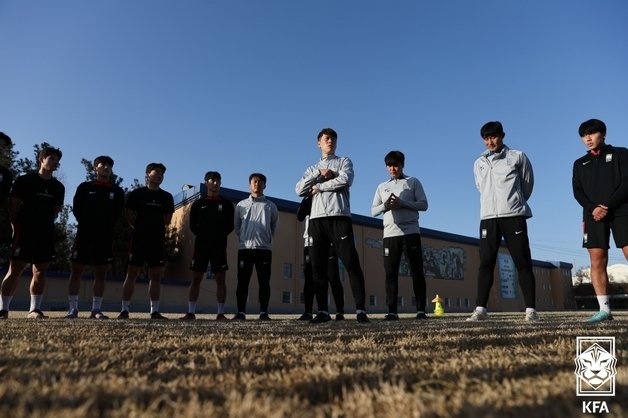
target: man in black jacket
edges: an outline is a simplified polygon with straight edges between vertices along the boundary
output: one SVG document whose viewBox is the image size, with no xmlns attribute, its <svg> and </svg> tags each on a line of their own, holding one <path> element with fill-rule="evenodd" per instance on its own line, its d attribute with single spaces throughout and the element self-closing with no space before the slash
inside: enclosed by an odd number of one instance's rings
<svg viewBox="0 0 628 418">
<path fill-rule="evenodd" d="M 591 266 L 591 280 L 601 309 L 589 319 L 588 323 L 597 323 L 613 319 L 609 302 L 609 281 L 607 272 L 609 241 L 612 232 L 616 246 L 622 249 L 624 255 L 628 260 L 628 149 L 621 147 L 614 147 L 605 143 L 606 125 L 600 120 L 592 119 L 582 123 L 579 128 L 579 135 L 588 150 L 587 154 L 574 162 L 572 182 L 574 197 L 583 208 L 583 247 L 589 251 Z"/>
<path fill-rule="evenodd" d="M 12 144 L 11 138 L 3 132 L 0 132 L 0 246 L 10 247 L 11 239 L 11 232 L 8 221 L 8 217 L 5 205 L 9 195 L 13 181 L 13 174 L 10 168 L 11 164 L 10 157 L 10 152 Z"/>
<path fill-rule="evenodd" d="M 72 266 L 68 288 L 69 311 L 64 318 L 71 319 L 78 319 L 78 303 L 81 280 L 87 266 L 91 264 L 94 279 L 92 288 L 93 292 L 92 307 L 90 318 L 95 319 L 109 319 L 101 310 L 105 286 L 105 280 L 113 262 L 113 233 L 116 223 L 124 209 L 124 191 L 112 182 L 114 160 L 110 156 L 103 155 L 96 157 L 93 163 L 94 180 L 83 182 L 78 186 L 73 199 L 73 213 L 78 223 L 78 227 L 71 254 Z"/>
<path fill-rule="evenodd" d="M 55 220 L 62 208 L 65 194 L 65 186 L 52 175 L 58 169 L 62 151 L 53 147 L 45 147 L 37 154 L 38 170 L 21 176 L 16 179 L 11 190 L 9 204 L 9 216 L 13 230 L 13 241 L 9 266 L 1 287 L 0 310 L 0 319 L 8 318 L 10 304 L 26 266 L 30 264 L 32 268 L 32 277 L 30 286 L 31 302 L 28 318 L 35 319 L 43 319 L 47 318 L 40 308 L 44 293 L 48 268 L 55 256 Z"/>
<path fill-rule="evenodd" d="M 166 168 L 162 163 L 153 162 L 148 164 L 145 171 L 146 175 L 146 186 L 135 189 L 129 194 L 126 204 L 126 219 L 133 230 L 128 260 L 127 274 L 123 284 L 122 301 L 122 309 L 117 319 L 129 319 L 129 306 L 135 287 L 135 282 L 145 264 L 148 268 L 150 305 L 150 313 L 151 319 L 159 320 L 168 319 L 159 312 L 161 281 L 163 274 L 165 262 L 165 242 L 167 229 L 170 224 L 174 210 L 174 200 L 171 194 L 160 187 L 163 181 Z"/>
<path fill-rule="evenodd" d="M 228 268 L 227 259 L 227 242 L 228 236 L 234 229 L 234 207 L 233 203 L 220 195 L 221 175 L 215 171 L 208 171 L 204 177 L 207 195 L 193 203 L 190 211 L 189 224 L 191 230 L 195 236 L 194 252 L 190 267 L 192 271 L 192 280 L 189 290 L 188 313 L 179 319 L 184 320 L 195 320 L 196 306 L 200 291 L 200 285 L 209 267 L 216 282 L 217 308 L 217 315 L 216 320 L 226 320 L 224 313 L 224 307 L 226 299 L 226 272 Z"/>
</svg>

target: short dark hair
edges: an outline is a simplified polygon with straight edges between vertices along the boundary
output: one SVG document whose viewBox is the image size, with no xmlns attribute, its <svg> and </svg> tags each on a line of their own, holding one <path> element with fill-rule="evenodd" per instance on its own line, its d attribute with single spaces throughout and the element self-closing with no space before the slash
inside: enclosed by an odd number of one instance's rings
<svg viewBox="0 0 628 418">
<path fill-rule="evenodd" d="M 391 152 L 387 153 L 384 159 L 386 165 L 389 166 L 401 166 L 403 167 L 405 163 L 405 158 L 404 154 L 400 151 L 389 151 Z"/>
<path fill-rule="evenodd" d="M 56 155 L 60 161 L 63 155 L 61 150 L 57 148 L 49 146 L 41 149 L 38 154 L 38 162 L 41 160 L 46 158 L 51 155 Z"/>
<path fill-rule="evenodd" d="M 99 163 L 103 163 L 108 165 L 113 168 L 114 162 L 112 158 L 108 156 L 102 155 L 103 156 L 99 156 L 94 159 L 93 166 L 96 167 Z"/>
<path fill-rule="evenodd" d="M 12 141 L 10 137 L 6 134 L 4 132 L 0 132 L 0 141 L 4 141 L 8 147 L 12 145 Z"/>
<path fill-rule="evenodd" d="M 221 176 L 219 172 L 215 171 L 209 171 L 205 174 L 204 179 L 205 183 L 206 182 L 209 180 L 221 180 Z"/>
<path fill-rule="evenodd" d="M 483 125 L 480 131 L 482 139 L 491 136 L 503 136 L 505 135 L 502 124 L 498 121 L 490 121 Z"/>
<path fill-rule="evenodd" d="M 260 180 L 264 182 L 265 185 L 267 181 L 267 180 L 266 176 L 264 174 L 260 173 L 252 173 L 249 177 L 249 183 L 250 183 L 252 179 L 256 177 Z"/>
<path fill-rule="evenodd" d="M 162 171 L 162 174 L 165 173 L 166 169 L 165 165 L 161 164 L 163 163 L 158 163 L 152 162 L 154 163 L 149 163 L 146 167 L 146 174 L 150 173 L 152 170 L 159 169 Z"/>
<path fill-rule="evenodd" d="M 317 139 L 320 139 L 323 135 L 327 135 L 336 140 L 337 140 L 338 136 L 336 132 L 331 128 L 323 128 L 319 133 L 317 137 Z"/>
<path fill-rule="evenodd" d="M 606 130 L 607 130 L 606 126 L 604 122 L 598 119 L 589 119 L 581 124 L 578 131 L 580 138 L 590 134 L 597 133 L 601 133 L 604 137 L 606 134 Z"/>
</svg>

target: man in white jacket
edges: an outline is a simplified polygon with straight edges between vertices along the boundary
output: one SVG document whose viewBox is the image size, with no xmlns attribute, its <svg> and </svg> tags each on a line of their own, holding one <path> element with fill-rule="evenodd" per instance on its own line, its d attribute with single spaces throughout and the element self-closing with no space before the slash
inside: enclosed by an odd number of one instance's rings
<svg viewBox="0 0 628 418">
<path fill-rule="evenodd" d="M 377 216 L 383 213 L 384 230 L 383 235 L 383 244 L 384 266 L 386 274 L 386 298 L 389 312 L 383 319 L 388 320 L 398 320 L 397 302 L 398 292 L 398 276 L 402 253 L 406 256 L 410 269 L 416 301 L 417 310 L 416 319 L 423 320 L 427 319 L 425 312 L 426 300 L 426 283 L 423 268 L 422 247 L 418 220 L 420 211 L 426 211 L 428 207 L 428 202 L 421 182 L 416 178 L 405 175 L 403 171 L 405 160 L 404 154 L 400 151 L 391 151 L 386 155 L 384 160 L 390 179 L 380 184 L 376 190 L 371 209 L 372 216 Z"/>
<path fill-rule="evenodd" d="M 503 142 L 505 135 L 502 124 L 495 120 L 482 126 L 480 134 L 487 149 L 474 163 L 474 174 L 476 186 L 480 193 L 481 208 L 480 239 L 479 245 L 480 263 L 478 274 L 478 287 L 476 308 L 467 321 L 488 320 L 487 309 L 488 299 L 494 279 L 494 270 L 502 238 L 504 238 L 518 273 L 518 279 L 523 295 L 526 307 L 525 319 L 529 321 L 539 321 L 535 306 L 535 278 L 533 272 L 526 220 L 533 215 L 527 202 L 533 190 L 534 178 L 531 163 L 523 152 L 508 148 Z"/>
</svg>

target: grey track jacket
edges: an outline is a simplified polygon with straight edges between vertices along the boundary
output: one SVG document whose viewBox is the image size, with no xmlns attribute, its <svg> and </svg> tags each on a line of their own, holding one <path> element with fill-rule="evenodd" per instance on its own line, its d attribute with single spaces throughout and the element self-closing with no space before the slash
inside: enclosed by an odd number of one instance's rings
<svg viewBox="0 0 628 418">
<path fill-rule="evenodd" d="M 264 195 L 257 198 L 249 197 L 241 201 L 236 205 L 234 219 L 235 232 L 239 239 L 238 249 L 261 249 L 272 250 L 272 244 L 273 238 L 278 222 L 278 210 L 275 204 L 267 199 Z"/>
<path fill-rule="evenodd" d="M 509 149 L 505 144 L 500 152 L 491 154 L 485 151 L 475 162 L 473 168 L 476 186 L 480 193 L 480 211 L 481 219 L 486 219 L 521 216 L 528 218 L 532 217 L 532 212 L 527 202 L 532 193 L 534 182 L 533 170 L 530 161 L 523 152 Z"/>
<path fill-rule="evenodd" d="M 389 180 L 380 184 L 376 190 L 371 209 L 372 216 L 377 216 L 384 212 L 383 222 L 384 226 L 383 238 L 420 233 L 419 225 L 418 221 L 419 215 L 418 211 L 426 211 L 428 207 L 428 202 L 422 185 L 419 180 L 413 177 L 405 176 L 402 178 Z M 385 209 L 385 203 L 392 193 L 399 197 L 400 207 L 392 210 Z"/>
<path fill-rule="evenodd" d="M 340 157 L 333 155 L 321 159 L 318 163 L 308 167 L 300 181 L 296 184 L 295 191 L 297 195 L 302 196 L 308 193 L 313 185 L 317 185 L 319 192 L 313 198 L 310 219 L 312 219 L 335 216 L 342 216 L 351 217 L 351 212 L 349 198 L 349 189 L 352 184 L 354 175 L 352 161 L 347 157 Z M 319 169 L 330 169 L 337 174 L 335 178 L 327 180 L 320 176 Z"/>
</svg>

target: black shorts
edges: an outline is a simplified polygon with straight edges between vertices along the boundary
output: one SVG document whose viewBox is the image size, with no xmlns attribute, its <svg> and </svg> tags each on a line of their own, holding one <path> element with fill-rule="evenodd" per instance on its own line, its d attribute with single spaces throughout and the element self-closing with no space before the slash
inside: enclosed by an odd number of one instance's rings
<svg viewBox="0 0 628 418">
<path fill-rule="evenodd" d="M 150 267 L 161 267 L 165 265 L 165 260 L 164 237 L 150 237 L 134 236 L 131 243 L 128 260 L 128 265 L 139 266 L 146 264 Z"/>
<path fill-rule="evenodd" d="M 208 270 L 208 266 L 211 266 L 212 273 L 217 273 L 227 271 L 228 267 L 226 249 L 226 242 L 210 242 L 203 240 L 195 239 L 194 252 L 190 267 L 191 270 L 201 272 L 205 272 Z"/>
<path fill-rule="evenodd" d="M 71 253 L 71 261 L 77 263 L 89 265 L 98 265 L 111 264 L 113 261 L 113 252 L 112 239 L 111 235 L 106 233 L 102 234 L 96 234 L 83 231 L 81 231 L 80 226 L 74 241 Z"/>
<path fill-rule="evenodd" d="M 39 233 L 35 231 L 26 231 L 22 230 L 18 227 L 14 233 L 11 251 L 11 258 L 34 264 L 50 262 L 55 259 L 54 236 L 50 234 L 43 233 Z"/>
<path fill-rule="evenodd" d="M 598 222 L 594 221 L 592 217 L 587 217 L 583 222 L 583 248 L 596 248 L 609 249 L 610 235 L 612 233 L 615 244 L 617 248 L 622 248 L 628 245 L 628 216 L 617 216 Z"/>
</svg>

